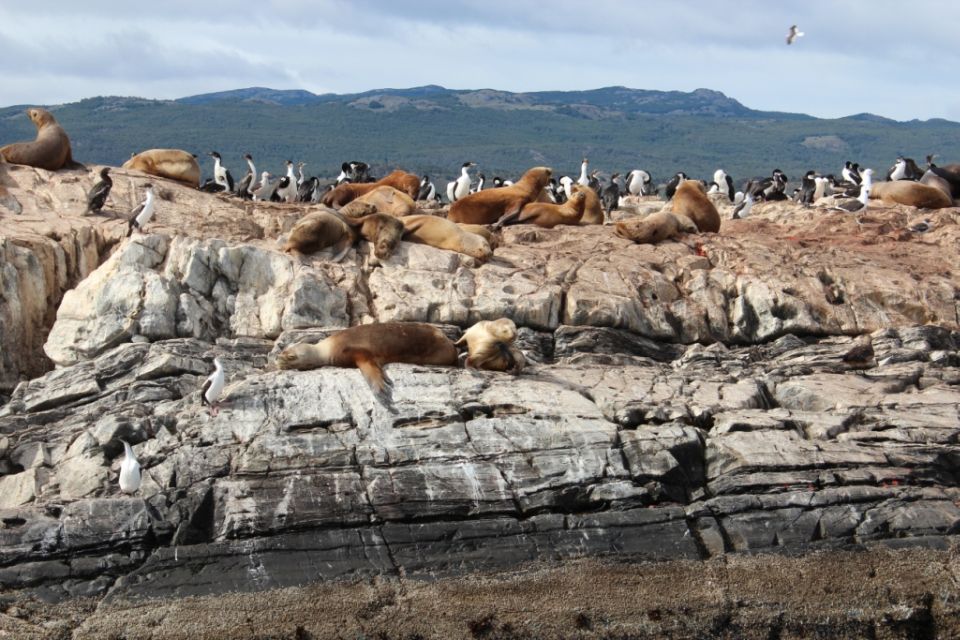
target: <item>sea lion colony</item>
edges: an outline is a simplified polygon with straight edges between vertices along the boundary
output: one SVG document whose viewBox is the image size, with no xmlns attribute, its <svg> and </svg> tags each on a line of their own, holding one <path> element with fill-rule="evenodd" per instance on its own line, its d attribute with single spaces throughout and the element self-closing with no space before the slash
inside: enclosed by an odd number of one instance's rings
<svg viewBox="0 0 960 640">
<path fill-rule="evenodd" d="M 438 190 L 427 176 L 420 177 L 398 169 L 375 181 L 366 162 L 345 161 L 335 181 L 304 176 L 304 164 L 287 161 L 284 175 L 275 178 L 268 170 L 258 174 L 252 155 L 244 154 L 248 172 L 236 182 L 218 152 L 209 152 L 214 161 L 213 177 L 202 183 L 196 155 L 177 149 L 151 149 L 134 155 L 123 166 L 212 193 L 249 200 L 321 205 L 303 215 L 281 241 L 283 251 L 304 257 L 330 248 L 332 261 L 340 261 L 361 237 L 370 243 L 377 259 L 388 260 L 402 239 L 461 253 L 483 262 L 493 257 L 501 227 L 508 224 L 533 224 L 548 228 L 558 225 L 607 225 L 614 234 L 641 243 L 657 243 L 687 233 L 717 233 L 722 225 L 716 202 L 735 205 L 731 218 L 745 217 L 756 202 L 793 200 L 806 206 L 844 206 L 837 198 L 856 198 L 862 208 L 869 198 L 926 208 L 949 207 L 960 193 L 960 165 L 937 166 L 930 155 L 924 171 L 910 158 L 898 158 L 883 182 L 873 183 L 872 173 L 848 161 L 837 175 L 807 171 L 796 190 L 788 190 L 789 178 L 780 170 L 744 181 L 738 191 L 727 172 L 718 169 L 709 180 L 695 180 L 680 172 L 658 185 L 647 170 L 637 169 L 610 175 L 605 185 L 584 157 L 579 177 L 555 175 L 550 167 L 533 167 L 515 181 L 494 177 L 489 185 L 481 173 L 475 183 L 470 171 L 477 163 L 464 162 L 458 178 Z M 418 323 L 381 323 L 344 329 L 315 344 L 298 343 L 285 348 L 275 361 L 279 369 L 308 369 L 322 366 L 359 367 L 379 401 L 389 404 L 391 383 L 382 366 L 394 362 L 457 366 L 457 346 L 467 348 L 460 358 L 465 366 L 519 374 L 526 362 L 515 342 L 518 333 L 512 320 L 502 318 L 477 322 L 455 344 L 435 327 Z M 0 172 L 4 163 L 25 164 L 49 170 L 86 168 L 73 161 L 68 135 L 47 110 L 35 108 L 26 111 L 37 128 L 37 140 L 0 146 Z M 633 215 L 613 222 L 610 213 L 643 196 L 660 196 L 668 200 L 663 210 L 645 217 Z M 99 213 L 108 201 L 111 182 L 105 167 L 87 197 L 84 215 Z M 157 206 L 147 182 L 144 203 L 128 217 L 130 232 L 147 224 Z M 201 402 L 212 403 L 222 394 L 225 373 L 219 363 L 200 394 Z M 19 204 L 5 188 L 0 188 L 0 213 L 20 213 Z M 134 492 L 140 475 L 130 472 L 123 476 L 123 492 Z M 449 214 L 443 216 L 441 192 L 447 195 Z M 215 380 L 216 397 L 210 397 L 211 380 Z"/>
</svg>

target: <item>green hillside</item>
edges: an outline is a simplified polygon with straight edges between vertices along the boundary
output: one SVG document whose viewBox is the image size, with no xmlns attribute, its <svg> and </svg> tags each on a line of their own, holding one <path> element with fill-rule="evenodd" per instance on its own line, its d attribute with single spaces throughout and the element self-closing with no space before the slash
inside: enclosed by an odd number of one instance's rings
<svg viewBox="0 0 960 640">
<path fill-rule="evenodd" d="M 305 161 L 309 173 L 333 178 L 343 161 L 357 159 L 370 163 L 378 175 L 397 166 L 436 177 L 438 182 L 455 178 L 463 161 L 474 160 L 486 175 L 516 176 L 531 165 L 550 165 L 559 173 L 576 173 L 585 154 L 593 167 L 608 173 L 644 167 L 660 181 L 679 170 L 704 178 L 720 166 L 738 180 L 780 167 L 793 179 L 809 168 L 836 173 L 848 158 L 884 173 L 899 153 L 920 159 L 935 152 L 945 161 L 955 159 L 960 140 L 960 124 L 941 120 L 898 122 L 864 114 L 836 120 L 815 119 L 808 116 L 753 111 L 718 92 L 699 90 L 690 93 L 642 91 L 616 87 L 580 92 L 511 93 L 498 91 L 453 91 L 434 86 L 401 90 L 380 90 L 345 96 L 325 95 L 254 88 L 167 101 L 99 96 L 52 109 L 72 137 L 75 159 L 95 163 L 119 164 L 136 151 L 154 147 L 179 147 L 197 153 L 207 176 L 213 164 L 204 154 L 214 148 L 237 177 L 245 172 L 242 153 L 252 152 L 259 168 L 281 173 L 284 160 Z M 33 138 L 32 126 L 19 106 L 0 109 L 0 143 Z"/>
</svg>

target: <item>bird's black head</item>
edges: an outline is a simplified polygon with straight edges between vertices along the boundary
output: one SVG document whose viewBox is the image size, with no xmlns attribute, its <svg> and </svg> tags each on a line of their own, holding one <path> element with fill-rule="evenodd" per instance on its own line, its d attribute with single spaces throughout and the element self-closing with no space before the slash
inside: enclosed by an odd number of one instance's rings
<svg viewBox="0 0 960 640">
<path fill-rule="evenodd" d="M 210 151 L 208 155 L 218 159 L 221 159 L 221 155 L 218 152 L 214 151 Z"/>
</svg>

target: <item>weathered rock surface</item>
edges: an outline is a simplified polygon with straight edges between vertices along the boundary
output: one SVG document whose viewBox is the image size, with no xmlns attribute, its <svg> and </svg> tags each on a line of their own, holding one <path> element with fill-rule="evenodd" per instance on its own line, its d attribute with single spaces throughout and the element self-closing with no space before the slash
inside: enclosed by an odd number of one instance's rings
<svg viewBox="0 0 960 640">
<path fill-rule="evenodd" d="M 563 229 L 507 228 L 493 259 L 482 265 L 462 255 L 407 243 L 378 264 L 362 245 L 339 264 L 282 255 L 272 240 L 303 208 L 242 204 L 169 185 L 154 228 L 123 241 L 123 220 L 71 218 L 89 177 L 16 170 L 25 214 L 0 218 L 2 262 L 5 384 L 25 376 L 0 409 L 0 589 L 54 603 L 87 597 L 106 602 L 283 588 L 326 580 L 380 576 L 439 577 L 590 557 L 709 562 L 737 552 L 777 551 L 791 553 L 893 546 L 945 550 L 960 534 L 960 346 L 957 267 L 942 259 L 960 246 L 955 209 L 939 211 L 934 231 L 917 238 L 902 230 L 912 215 L 902 207 L 879 210 L 859 219 L 796 207 L 758 205 L 749 221 L 725 221 L 722 231 L 644 247 L 615 237 L 609 227 Z M 530 365 L 521 375 L 391 364 L 394 405 L 381 405 L 356 370 L 275 371 L 271 365 L 280 347 L 365 321 L 412 320 L 437 323 L 454 339 L 475 320 L 512 317 Z M 225 362 L 229 380 L 222 409 L 213 417 L 199 404 L 199 390 L 215 355 Z M 120 438 L 131 442 L 145 472 L 136 496 L 119 494 Z M 855 334 L 870 333 L 875 355 L 867 364 L 843 361 Z M 139 178 L 119 172 L 117 202 L 131 198 Z M 6 334 L 15 322 L 35 334 Z M 78 229 L 64 245 L 64 225 Z"/>
</svg>

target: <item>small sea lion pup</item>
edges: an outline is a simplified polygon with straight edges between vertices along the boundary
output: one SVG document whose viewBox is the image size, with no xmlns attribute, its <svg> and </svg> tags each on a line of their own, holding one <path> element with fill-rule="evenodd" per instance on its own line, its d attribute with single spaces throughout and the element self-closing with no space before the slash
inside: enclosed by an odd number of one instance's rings
<svg viewBox="0 0 960 640">
<path fill-rule="evenodd" d="M 178 149 L 150 149 L 134 155 L 122 165 L 122 168 L 137 170 L 149 174 L 173 180 L 194 188 L 199 188 L 201 171 L 196 159 L 191 153 Z"/>
<path fill-rule="evenodd" d="M 403 363 L 427 365 L 456 366 L 457 362 L 457 350 L 453 342 L 437 327 L 427 324 L 411 322 L 388 322 L 355 326 L 338 332 L 315 344 L 301 343 L 291 345 L 282 350 L 277 358 L 277 368 L 306 370 L 326 366 L 359 368 L 373 391 L 380 397 L 388 399 L 392 383 L 382 367 L 389 363 Z"/>
<path fill-rule="evenodd" d="M 478 322 L 464 332 L 463 336 L 457 341 L 456 346 L 467 345 L 466 367 L 497 371 L 509 371 L 518 375 L 526 363 L 522 352 L 514 344 L 517 334 L 515 323 L 506 317 L 496 320 Z"/>
<path fill-rule="evenodd" d="M 0 147 L 0 154 L 7 162 L 31 166 L 52 171 L 64 168 L 84 168 L 73 160 L 69 137 L 50 112 L 44 109 L 34 107 L 25 111 L 37 129 L 36 139 L 31 142 L 19 142 Z"/>
<path fill-rule="evenodd" d="M 448 217 L 452 222 L 475 224 L 493 224 L 504 216 L 519 212 L 525 205 L 538 199 L 542 191 L 547 185 L 553 171 L 547 167 L 535 167 L 530 169 L 512 186 L 479 191 L 457 200 L 450 207 Z"/>
<path fill-rule="evenodd" d="M 720 216 L 715 206 L 706 195 L 705 187 L 698 180 L 682 180 L 678 186 L 673 197 L 672 206 L 673 213 L 686 216 L 692 220 L 700 232 L 718 232 L 720 228 Z"/>
</svg>

